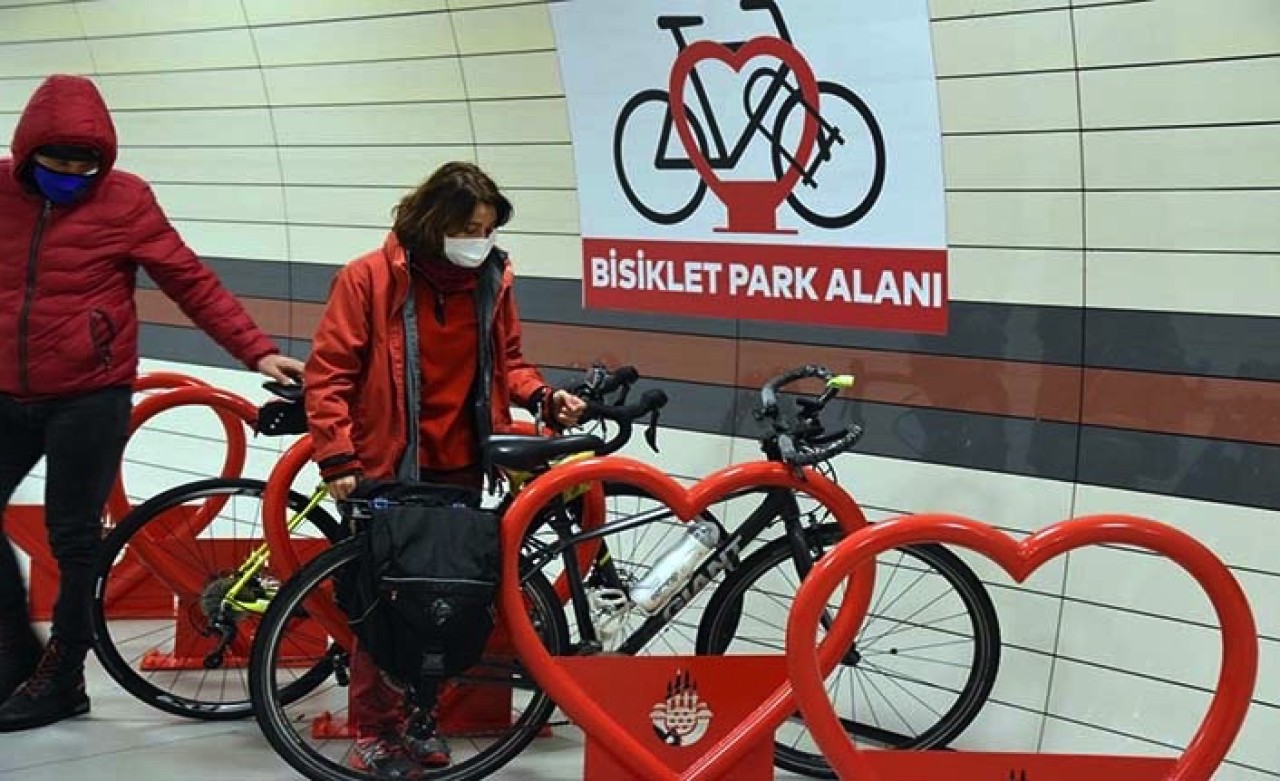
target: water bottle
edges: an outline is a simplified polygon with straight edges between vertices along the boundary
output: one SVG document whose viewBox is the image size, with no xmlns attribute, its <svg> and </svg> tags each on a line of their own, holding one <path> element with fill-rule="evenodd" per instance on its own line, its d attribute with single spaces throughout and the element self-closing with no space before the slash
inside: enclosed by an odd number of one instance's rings
<svg viewBox="0 0 1280 781">
<path fill-rule="evenodd" d="M 633 602 L 647 612 L 652 613 L 661 608 L 683 585 L 709 553 L 714 550 L 720 539 L 720 531 L 717 525 L 707 520 L 703 520 L 688 525 L 683 536 L 673 547 L 663 554 L 650 571 L 630 589 L 630 596 Z"/>
</svg>

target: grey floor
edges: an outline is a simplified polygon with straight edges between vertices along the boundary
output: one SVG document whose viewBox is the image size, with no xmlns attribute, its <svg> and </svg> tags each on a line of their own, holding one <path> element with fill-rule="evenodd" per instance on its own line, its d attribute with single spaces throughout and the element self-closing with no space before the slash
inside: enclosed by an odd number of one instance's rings
<svg viewBox="0 0 1280 781">
<path fill-rule="evenodd" d="M 253 721 L 226 723 L 197 723 L 174 718 L 144 706 L 121 689 L 91 659 L 87 676 L 93 705 L 91 714 L 46 728 L 18 734 L 0 734 L 0 778 L 9 781 L 107 781 L 115 779 L 139 781 L 227 779 L 237 781 L 281 781 L 300 778 L 272 753 Z M 493 778 L 502 781 L 566 781 L 582 777 L 582 735 L 572 728 L 557 728 L 557 736 L 537 741 L 526 753 Z M 780 772 L 778 779 L 799 778 Z"/>
</svg>

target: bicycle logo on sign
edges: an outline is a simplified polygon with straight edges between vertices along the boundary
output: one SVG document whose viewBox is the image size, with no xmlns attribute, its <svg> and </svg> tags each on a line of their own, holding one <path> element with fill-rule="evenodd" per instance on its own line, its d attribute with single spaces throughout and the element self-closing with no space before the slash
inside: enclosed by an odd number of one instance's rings
<svg viewBox="0 0 1280 781">
<path fill-rule="evenodd" d="M 867 104 L 849 88 L 836 82 L 817 80 L 804 55 L 795 47 L 777 0 L 740 0 L 742 11 L 769 11 L 778 35 L 762 36 L 743 42 L 687 41 L 684 30 L 704 24 L 702 16 L 659 16 L 656 25 L 672 34 L 678 50 L 669 90 L 647 89 L 631 97 L 620 112 L 614 130 L 613 152 L 616 177 L 628 201 L 643 217 L 656 224 L 675 225 L 688 219 L 697 211 L 710 187 L 728 209 L 728 232 L 780 233 L 775 224 L 776 211 L 784 199 L 803 220 L 819 228 L 840 229 L 853 225 L 868 214 L 884 189 L 886 156 L 883 132 Z M 741 72 L 750 60 L 772 61 L 753 70 L 745 80 L 742 98 L 747 121 L 739 137 L 729 144 L 698 66 L 711 59 Z M 753 141 L 761 137 L 768 142 L 774 179 L 767 181 L 722 180 L 717 172 L 736 170 Z M 692 90 L 689 99 L 684 98 L 686 82 Z M 672 109 L 676 104 L 684 107 L 678 115 Z"/>
</svg>

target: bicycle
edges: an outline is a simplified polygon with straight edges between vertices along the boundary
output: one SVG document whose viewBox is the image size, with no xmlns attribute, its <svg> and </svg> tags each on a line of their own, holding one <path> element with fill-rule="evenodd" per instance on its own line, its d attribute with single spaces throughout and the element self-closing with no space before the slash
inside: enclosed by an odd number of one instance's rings
<svg viewBox="0 0 1280 781">
<path fill-rule="evenodd" d="M 712 170 L 734 170 L 758 133 L 770 141 L 773 172 L 779 181 L 794 167 L 802 165 L 785 146 L 792 120 L 806 121 L 801 109 L 819 122 L 815 153 L 799 179 L 811 194 L 819 189 L 815 174 L 834 159 L 833 150 L 838 146 L 853 149 L 849 142 L 856 134 L 870 146 L 871 158 L 862 177 L 841 172 L 828 177 L 841 185 L 835 199 L 808 205 L 798 192 L 789 193 L 787 201 L 796 213 L 812 225 L 829 229 L 847 228 L 865 217 L 882 193 L 886 174 L 886 149 L 883 132 L 870 108 L 854 91 L 833 81 L 818 81 L 821 107 L 835 106 L 852 110 L 856 117 L 837 125 L 827 118 L 833 114 L 805 101 L 799 89 L 788 81 L 792 70 L 785 65 L 755 69 L 742 90 L 748 122 L 731 148 L 726 143 L 703 80 L 695 67 L 690 76 L 699 109 L 683 109 L 701 150 Z M 695 166 L 686 151 L 669 154 L 674 125 L 669 92 L 651 88 L 634 95 L 622 108 L 615 126 L 613 146 L 615 173 L 626 198 L 639 213 L 655 224 L 672 225 L 685 221 L 699 208 L 709 186 L 699 177 L 691 195 L 674 198 L 671 204 L 654 206 L 650 202 L 668 187 L 642 196 L 637 190 L 635 176 L 628 173 L 626 164 L 629 159 L 650 160 L 657 171 L 695 171 Z M 656 149 L 650 154 L 628 154 L 627 128 L 644 119 L 641 112 L 654 108 L 661 110 Z M 793 47 L 791 35 L 777 0 L 740 0 L 741 11 L 769 11 L 781 42 Z M 702 16 L 659 16 L 656 25 L 672 34 L 679 52 L 689 47 L 683 30 L 704 24 Z M 865 185 L 855 190 L 856 202 L 849 208 L 842 199 L 849 194 L 849 183 L 864 178 Z M 785 90 L 772 130 L 765 130 L 765 117 Z M 751 97 L 762 79 L 768 79 L 761 100 L 753 107 Z M 743 41 L 723 44 L 733 52 L 743 47 Z"/>
<path fill-rule="evenodd" d="M 571 575 L 574 546 L 595 541 L 603 542 L 594 571 L 580 582 L 571 577 L 572 622 L 543 631 L 574 636 L 569 653 L 642 653 L 653 647 L 714 583 L 689 643 L 696 654 L 779 653 L 783 649 L 788 603 L 815 562 L 841 538 L 846 528 L 829 521 L 829 507 L 803 510 L 795 492 L 806 484 L 834 486 L 830 460 L 854 445 L 863 431 L 856 425 L 828 434 L 819 418 L 824 408 L 852 380 L 809 365 L 774 378 L 764 385 L 756 416 L 768 429 L 760 440 L 766 460 L 744 476 L 739 464 L 714 475 L 742 488 L 728 496 L 739 500 L 763 492 L 764 496 L 732 531 L 709 509 L 698 517 L 716 524 L 719 540 L 663 602 L 643 610 L 631 596 L 653 564 L 653 552 L 668 549 L 667 536 L 683 532 L 681 523 L 665 508 L 611 520 L 599 530 L 574 531 L 571 517 L 556 517 L 554 492 L 561 481 L 601 479 L 612 470 L 629 469 L 642 494 L 646 464 L 579 464 L 534 486 L 520 501 L 532 506 L 552 505 L 550 524 L 559 538 L 552 546 L 539 546 L 525 564 L 532 572 L 562 556 Z M 918 749 L 944 747 L 967 728 L 987 701 L 1000 664 L 1000 629 L 994 606 L 977 576 L 953 553 L 938 545 L 904 547 L 877 562 L 867 619 L 828 683 L 847 730 L 857 740 L 887 748 Z M 775 763 L 781 768 L 813 777 L 835 777 L 797 716 L 784 724 L 775 737 Z M 794 416 L 786 414 L 776 395 L 782 387 L 806 378 L 825 379 L 826 389 L 817 398 L 798 397 Z M 780 523 L 783 533 L 747 555 L 739 554 Z M 636 539 L 637 556 L 620 556 L 619 534 Z M 859 599 L 851 589 L 832 598 L 826 629 L 843 598 Z M 666 529 L 657 540 L 644 536 L 663 521 Z"/>
<path fill-rule="evenodd" d="M 313 619 L 336 647 L 350 648 L 352 641 L 346 618 L 335 605 L 333 581 L 358 559 L 360 540 L 355 536 L 317 555 L 286 583 L 271 602 L 257 631 L 249 667 L 249 685 L 256 718 L 270 745 L 296 770 L 311 779 L 364 779 L 370 777 L 347 767 L 353 736 L 342 715 L 346 710 L 344 677 L 335 677 L 335 685 L 315 691 L 291 704 L 285 694 L 293 684 L 282 682 L 282 659 L 299 618 Z M 498 721 L 452 729 L 442 715 L 441 730 L 466 739 L 466 747 L 455 746 L 454 765 L 429 777 L 437 779 L 484 778 L 519 754 L 547 725 L 555 704 L 524 676 L 503 643 L 501 621 L 483 661 L 469 672 L 449 682 L 440 695 L 441 709 L 476 699 L 489 714 L 498 713 Z M 625 403 L 635 372 L 621 370 L 612 376 L 597 367 L 576 394 L 590 399 L 586 418 L 618 423 L 618 432 L 607 440 L 594 434 L 575 433 L 550 438 L 538 435 L 500 435 L 485 443 L 491 461 L 505 472 L 512 490 L 497 508 L 501 509 L 555 465 L 588 455 L 614 453 L 630 440 L 634 422 L 650 416 L 650 432 L 656 432 L 657 414 L 667 400 L 660 391 L 648 391 L 638 403 Z M 536 622 L 553 630 L 545 639 L 553 648 L 568 650 L 554 615 L 560 614 L 573 582 L 532 572 L 524 592 Z M 563 497 L 582 529 L 602 526 L 596 505 L 601 496 L 597 487 L 582 485 L 566 490 Z M 570 558 L 573 570 L 589 567 L 598 555 L 598 546 L 587 546 Z M 612 404 L 599 401 L 605 392 L 619 391 Z M 649 433 L 650 444 L 656 444 L 655 433 Z"/>
<path fill-rule="evenodd" d="M 261 514 L 245 511 L 261 500 L 268 484 L 260 480 L 227 476 L 180 485 L 157 495 L 127 513 L 106 537 L 95 568 L 92 615 L 96 653 L 105 670 L 121 687 L 148 705 L 175 715 L 208 721 L 244 718 L 250 710 L 245 669 L 254 626 L 283 580 L 272 565 L 272 550 L 263 542 Z M 303 433 L 305 420 L 298 415 L 286 421 L 276 415 L 283 408 L 300 410 L 302 387 L 265 383 L 277 400 L 257 408 L 238 396 L 208 388 L 174 390 L 154 402 L 167 407 L 204 404 L 250 424 L 260 435 L 279 436 Z M 287 501 L 293 514 L 286 524 L 291 543 L 309 556 L 345 537 L 340 524 L 321 506 L 322 490 L 308 497 L 290 490 Z M 320 683 L 332 670 L 333 658 L 323 654 L 285 696 L 298 697 Z M 304 643 L 294 656 L 305 660 L 317 649 Z"/>
</svg>

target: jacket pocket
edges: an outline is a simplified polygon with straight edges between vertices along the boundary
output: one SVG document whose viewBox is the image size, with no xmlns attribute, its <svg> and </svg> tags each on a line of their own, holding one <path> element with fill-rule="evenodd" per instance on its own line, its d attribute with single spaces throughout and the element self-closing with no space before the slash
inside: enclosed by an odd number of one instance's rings
<svg viewBox="0 0 1280 781">
<path fill-rule="evenodd" d="M 111 368 L 114 359 L 113 348 L 117 333 L 117 329 L 104 309 L 96 308 L 90 311 L 88 323 L 90 339 L 97 365 L 103 370 Z"/>
</svg>

